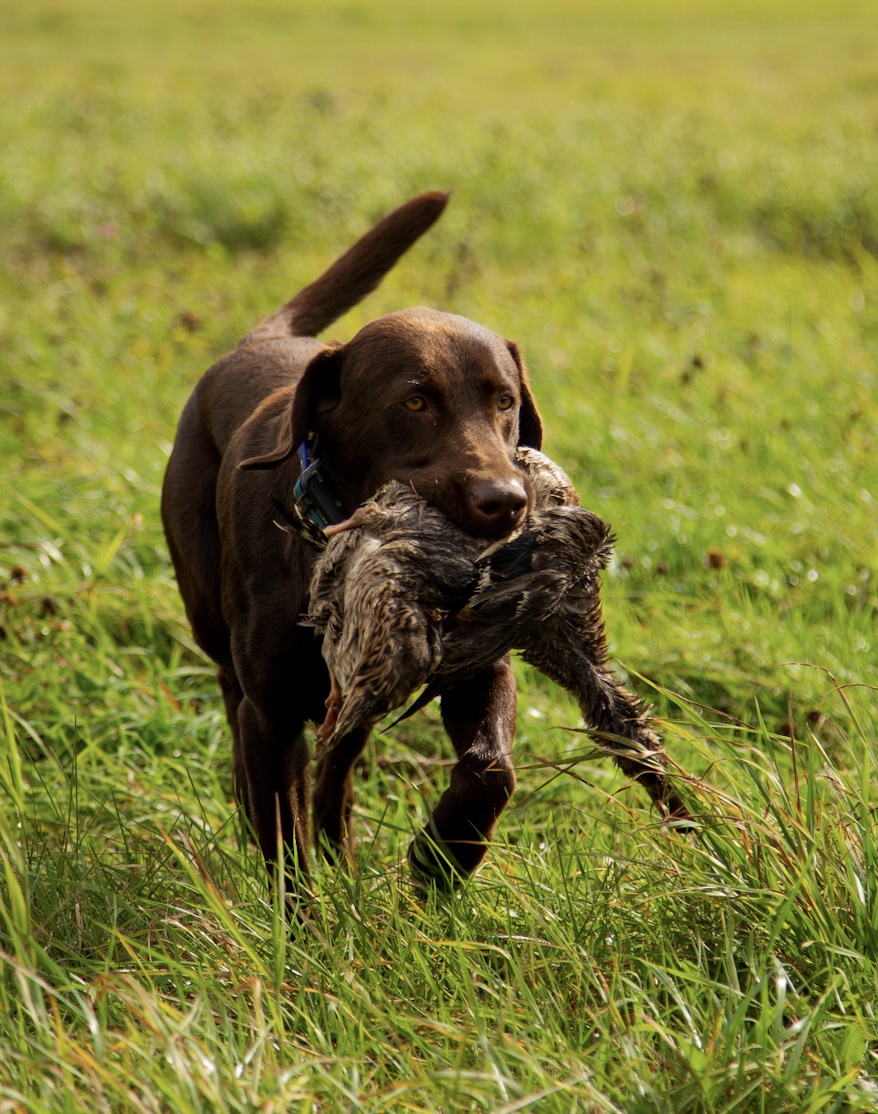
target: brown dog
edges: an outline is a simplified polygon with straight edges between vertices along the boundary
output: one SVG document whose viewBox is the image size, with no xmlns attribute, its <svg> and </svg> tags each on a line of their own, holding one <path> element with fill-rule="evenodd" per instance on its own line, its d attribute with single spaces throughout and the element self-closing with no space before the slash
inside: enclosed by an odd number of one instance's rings
<svg viewBox="0 0 878 1114">
<path fill-rule="evenodd" d="M 367 324 L 347 345 L 324 345 L 312 337 L 361 300 L 444 209 L 448 195 L 427 192 L 386 216 L 317 280 L 256 328 L 203 376 L 183 412 L 163 488 L 162 517 L 182 596 L 197 643 L 215 660 L 234 741 L 234 776 L 239 794 L 269 867 L 283 846 L 288 894 L 295 895 L 295 873 L 307 875 L 310 754 L 303 726 L 323 719 L 329 680 L 314 633 L 301 627 L 314 553 L 308 542 L 277 529 L 278 508 L 291 507 L 300 467 L 297 448 L 309 441 L 348 512 L 392 478 L 409 484 L 476 537 L 503 537 L 514 529 L 528 509 L 531 492 L 512 458 L 518 444 L 540 448 L 541 425 L 516 345 L 463 318 L 420 308 L 389 315 Z M 515 685 L 507 658 L 442 696 L 441 716 L 459 759 L 426 832 L 437 849 L 434 872 L 420 853 L 415 869 L 437 874 L 469 873 L 480 863 L 498 816 L 515 786 L 510 756 L 515 720 Z M 369 735 L 356 730 L 319 762 L 314 793 L 315 834 L 330 854 L 345 848 L 349 837 L 353 766 Z"/>
<path fill-rule="evenodd" d="M 276 528 L 278 516 L 290 520 L 304 444 L 314 452 L 343 518 L 391 479 L 410 485 L 471 536 L 502 539 L 516 528 L 533 503 L 529 480 L 512 460 L 518 445 L 539 449 L 543 431 L 516 345 L 468 320 L 422 308 L 379 317 L 344 345 L 325 345 L 312 338 L 364 297 L 445 208 L 447 195 L 427 192 L 385 217 L 320 277 L 254 330 L 204 375 L 184 410 L 162 490 L 162 517 L 183 600 L 197 642 L 215 661 L 233 736 L 235 784 L 268 865 L 282 865 L 289 899 L 297 898 L 296 874 L 307 877 L 310 758 L 304 724 L 323 721 L 330 680 L 314 632 L 301 626 L 316 551 L 305 537 Z M 510 756 L 516 712 L 515 685 L 507 656 L 442 690 L 440 715 L 459 759 L 429 824 L 410 849 L 409 859 L 416 873 L 443 882 L 476 869 L 515 783 Z M 347 848 L 352 800 L 352 769 L 369 736 L 366 727 L 347 734 L 319 760 L 313 797 L 316 836 L 330 855 Z M 642 782 L 665 815 L 689 816 L 661 773 L 660 758 L 646 762 L 624 752 L 615 759 L 626 773 Z M 639 703 L 631 715 L 648 724 Z M 633 738 L 629 728 L 609 727 Z"/>
</svg>

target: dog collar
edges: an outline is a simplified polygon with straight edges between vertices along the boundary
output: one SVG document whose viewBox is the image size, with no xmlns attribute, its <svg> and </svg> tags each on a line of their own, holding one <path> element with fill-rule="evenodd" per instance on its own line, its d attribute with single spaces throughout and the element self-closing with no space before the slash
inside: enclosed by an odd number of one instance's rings
<svg viewBox="0 0 878 1114">
<path fill-rule="evenodd" d="M 298 526 L 310 540 L 325 545 L 324 529 L 328 526 L 343 522 L 349 517 L 341 497 L 314 455 L 315 442 L 310 439 L 301 443 L 297 450 L 301 471 L 293 489 L 294 505 L 291 513 L 281 506 L 275 505 L 287 526 Z"/>
</svg>

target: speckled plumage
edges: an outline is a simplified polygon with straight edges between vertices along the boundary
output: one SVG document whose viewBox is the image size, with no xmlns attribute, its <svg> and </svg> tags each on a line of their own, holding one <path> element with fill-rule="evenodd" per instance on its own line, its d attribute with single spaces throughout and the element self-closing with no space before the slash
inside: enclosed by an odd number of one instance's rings
<svg viewBox="0 0 878 1114">
<path fill-rule="evenodd" d="M 426 687 L 402 719 L 459 681 L 479 672 L 512 649 L 576 697 L 585 720 L 627 774 L 641 782 L 665 814 L 685 820 L 688 811 L 666 781 L 660 739 L 650 723 L 645 706 L 621 685 L 606 665 L 607 654 L 599 591 L 599 574 L 610 558 L 612 543 L 609 527 L 579 503 L 575 489 L 563 470 L 538 451 L 519 450 L 518 463 L 526 470 L 535 494 L 534 508 L 514 536 L 488 546 L 457 528 L 441 513 L 400 484 L 387 485 L 326 546 L 312 577 L 310 619 L 324 635 L 323 651 L 334 683 L 327 718 L 319 734 L 321 749 L 327 749 L 355 726 L 373 723 L 404 702 L 424 683 Z"/>
<path fill-rule="evenodd" d="M 442 660 L 443 618 L 465 603 L 476 583 L 475 559 L 484 545 L 451 524 L 439 510 L 424 503 L 411 489 L 395 482 L 385 485 L 357 516 L 358 525 L 337 532 L 330 539 L 315 568 L 311 584 L 309 621 L 323 634 L 323 654 L 333 680 L 327 718 L 319 733 L 319 750 L 328 749 L 353 727 L 373 723 L 408 699 L 436 671 Z"/>
</svg>

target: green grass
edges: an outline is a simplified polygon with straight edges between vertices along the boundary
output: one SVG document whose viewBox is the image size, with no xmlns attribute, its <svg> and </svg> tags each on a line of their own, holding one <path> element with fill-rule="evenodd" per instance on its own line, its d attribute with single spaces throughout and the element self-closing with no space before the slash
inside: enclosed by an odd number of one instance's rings
<svg viewBox="0 0 878 1114">
<path fill-rule="evenodd" d="M 0 60 L 0 442 L 5 480 L 0 496 L 0 1111 L 625 1111 L 876 1111 L 878 948 L 876 554 L 878 483 L 878 35 L 871 3 L 554 1 L 429 5 L 409 1 L 114 5 L 96 0 L 4 2 Z M 403 852 L 447 779 L 451 759 L 433 708 L 369 744 L 358 789 L 358 873 L 315 867 L 314 920 L 289 938 L 231 799 L 228 740 L 210 665 L 191 643 L 160 531 L 157 494 L 179 411 L 200 372 L 254 322 L 315 275 L 379 214 L 424 188 L 454 188 L 451 209 L 373 297 L 332 331 L 342 339 L 376 314 L 419 302 L 466 314 L 517 340 L 526 355 L 547 428 L 546 446 L 618 535 L 617 560 L 604 582 L 608 630 L 619 668 L 658 710 L 671 758 L 703 821 L 696 837 L 662 831 L 640 797 L 588 748 L 573 701 L 522 666 L 517 762 L 520 785 L 484 870 L 454 898 L 419 898 L 408 883 Z"/>
</svg>

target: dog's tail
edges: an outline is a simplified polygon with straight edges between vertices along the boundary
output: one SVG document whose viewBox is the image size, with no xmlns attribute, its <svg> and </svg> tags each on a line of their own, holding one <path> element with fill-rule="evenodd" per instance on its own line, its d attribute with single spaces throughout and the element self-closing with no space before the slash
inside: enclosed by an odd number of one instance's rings
<svg viewBox="0 0 878 1114">
<path fill-rule="evenodd" d="M 247 334 L 241 344 L 294 336 L 315 336 L 373 291 L 385 275 L 422 234 L 429 229 L 445 209 L 449 193 L 432 191 L 421 194 L 396 208 L 373 227 L 319 277 Z"/>
</svg>

